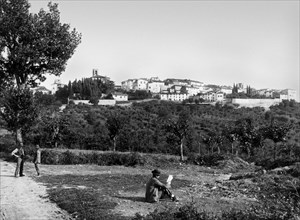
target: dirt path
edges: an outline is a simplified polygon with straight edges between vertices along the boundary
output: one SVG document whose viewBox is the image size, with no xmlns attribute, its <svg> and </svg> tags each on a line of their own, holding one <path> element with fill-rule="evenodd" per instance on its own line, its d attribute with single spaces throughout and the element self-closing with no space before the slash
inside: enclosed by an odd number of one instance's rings
<svg viewBox="0 0 300 220">
<path fill-rule="evenodd" d="M 50 202 L 47 198 L 46 187 L 36 182 L 31 178 L 27 176 L 15 178 L 14 173 L 15 164 L 6 162 L 0 159 L 0 169 L 1 167 L 0 176 L 0 220 L 53 220 L 57 219 L 62 220 L 70 220 L 71 218 L 66 212 L 62 210 L 55 204 Z"/>
</svg>

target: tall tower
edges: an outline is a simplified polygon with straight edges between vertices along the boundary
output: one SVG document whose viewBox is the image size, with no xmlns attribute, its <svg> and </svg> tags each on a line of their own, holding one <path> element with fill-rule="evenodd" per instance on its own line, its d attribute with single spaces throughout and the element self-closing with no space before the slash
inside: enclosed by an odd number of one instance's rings
<svg viewBox="0 0 300 220">
<path fill-rule="evenodd" d="M 94 69 L 92 70 L 93 74 L 93 78 L 95 76 L 98 76 L 98 69 Z"/>
</svg>

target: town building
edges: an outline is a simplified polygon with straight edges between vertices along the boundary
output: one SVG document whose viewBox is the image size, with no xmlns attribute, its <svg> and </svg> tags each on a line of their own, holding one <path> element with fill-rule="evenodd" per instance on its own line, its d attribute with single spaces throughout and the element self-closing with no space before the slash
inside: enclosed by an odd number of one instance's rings
<svg viewBox="0 0 300 220">
<path fill-rule="evenodd" d="M 128 91 L 133 90 L 133 86 L 135 79 L 127 79 L 129 80 L 122 81 L 121 84 L 121 88 L 126 91 Z"/>
<path fill-rule="evenodd" d="M 63 87 L 67 85 L 62 83 L 61 83 L 60 79 L 55 79 L 53 84 L 51 86 L 51 93 L 53 94 L 57 93 L 55 92 L 58 91 L 59 88 L 63 88 Z"/>
<path fill-rule="evenodd" d="M 175 92 L 163 91 L 163 92 L 159 94 L 160 99 L 163 100 L 173 101 L 177 101 L 179 102 L 187 99 L 188 98 L 188 94 L 183 92 Z"/>
<path fill-rule="evenodd" d="M 144 78 L 139 78 L 141 79 L 136 79 L 133 84 L 133 90 L 147 90 L 147 88 L 148 80 Z"/>
<path fill-rule="evenodd" d="M 114 99 L 114 100 L 119 101 L 128 101 L 128 95 L 123 93 L 117 92 L 113 93 L 112 94 L 112 95 Z"/>
<path fill-rule="evenodd" d="M 151 92 L 152 93 L 156 94 L 161 92 L 164 88 L 165 87 L 165 83 L 163 81 L 151 80 L 150 80 L 147 85 L 147 90 Z"/>
<path fill-rule="evenodd" d="M 44 94 L 51 94 L 51 90 L 50 90 L 43 86 L 39 86 L 39 87 L 32 88 L 30 89 L 33 93 L 40 92 Z"/>
<path fill-rule="evenodd" d="M 194 96 L 201 92 L 201 91 L 199 87 L 187 86 L 186 85 L 186 89 L 187 91 L 189 96 Z"/>
<path fill-rule="evenodd" d="M 203 98 L 205 101 L 212 102 L 214 101 L 214 98 L 215 96 L 213 91 L 209 91 L 203 94 Z"/>
<path fill-rule="evenodd" d="M 91 78 L 96 80 L 100 80 L 101 82 L 106 83 L 110 81 L 110 78 L 106 76 L 103 76 L 99 75 L 99 73 L 98 69 L 93 69 L 92 72 L 92 76 Z"/>
<path fill-rule="evenodd" d="M 225 100 L 224 93 L 220 91 L 213 93 L 213 101 L 216 102 L 223 102 Z"/>
<path fill-rule="evenodd" d="M 228 86 L 221 86 L 221 87 L 220 91 L 225 94 L 232 94 L 232 87 Z"/>
<path fill-rule="evenodd" d="M 280 93 L 280 99 L 283 100 L 296 100 L 296 90 L 290 89 L 284 89 L 286 90 L 282 90 Z"/>
</svg>

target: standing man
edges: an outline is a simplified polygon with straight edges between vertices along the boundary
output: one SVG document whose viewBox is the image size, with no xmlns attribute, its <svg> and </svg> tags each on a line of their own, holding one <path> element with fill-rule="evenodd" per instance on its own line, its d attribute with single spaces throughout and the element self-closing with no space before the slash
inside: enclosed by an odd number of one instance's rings
<svg viewBox="0 0 300 220">
<path fill-rule="evenodd" d="M 39 145 L 36 145 L 36 149 L 33 162 L 35 166 L 36 171 L 38 176 L 40 175 L 38 164 L 42 163 L 41 162 L 41 151 Z"/>
<path fill-rule="evenodd" d="M 13 151 L 12 152 L 11 154 L 17 158 L 17 163 L 15 173 L 15 177 L 19 177 L 18 176 L 19 173 L 20 177 L 25 176 L 23 173 L 24 162 L 25 158 L 25 153 L 23 147 L 23 143 L 20 143 L 20 146 Z"/>
<path fill-rule="evenodd" d="M 158 202 L 160 198 L 164 198 L 165 196 L 169 197 L 172 201 L 178 201 L 178 200 L 170 191 L 165 184 L 164 184 L 158 180 L 161 174 L 159 170 L 156 169 L 152 171 L 152 178 L 147 182 L 146 187 L 146 192 L 145 196 L 146 198 L 146 202 L 151 202 L 149 203 Z M 161 196 L 159 196 L 159 191 L 161 191 Z"/>
</svg>

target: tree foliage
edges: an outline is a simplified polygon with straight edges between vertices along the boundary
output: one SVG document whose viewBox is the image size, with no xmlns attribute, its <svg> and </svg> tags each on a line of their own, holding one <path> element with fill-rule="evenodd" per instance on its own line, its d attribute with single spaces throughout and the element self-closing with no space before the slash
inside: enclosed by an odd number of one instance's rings
<svg viewBox="0 0 300 220">
<path fill-rule="evenodd" d="M 16 87 L 12 87 L 3 92 L 3 98 L 2 103 L 4 107 L 4 111 L 0 111 L 0 114 L 6 122 L 7 129 L 13 132 L 17 135 L 16 139 L 19 143 L 23 143 L 22 137 L 22 133 L 28 130 L 33 124 L 38 115 L 38 109 L 36 101 L 32 93 L 29 89 L 21 89 Z M 19 133 L 15 132 L 19 130 Z"/>
<path fill-rule="evenodd" d="M 42 9 L 37 14 L 29 13 L 30 5 L 27 0 L 1 0 L 0 3 L 0 66 L 0 73 L 1 77 L 0 84 L 0 88 L 7 94 L 11 92 L 11 95 L 4 96 L 4 112 L 2 115 L 6 121 L 9 128 L 14 128 L 18 142 L 22 143 L 22 132 L 31 125 L 36 116 L 35 107 L 33 103 L 33 97 L 29 90 L 30 87 L 34 87 L 46 79 L 45 74 L 50 74 L 58 76 L 65 70 L 66 64 L 73 54 L 81 39 L 81 35 L 74 29 L 70 31 L 70 25 L 61 23 L 57 4 L 48 3 L 49 12 Z"/>
<path fill-rule="evenodd" d="M 60 23 L 60 13 L 58 10 L 58 4 L 48 3 L 49 11 L 47 12 L 42 9 L 36 14 L 29 13 L 30 4 L 25 0 L 14 0 L 16 1 L 1 0 L 0 9 L 0 40 L 0 48 L 1 52 L 0 67 L 0 72 L 2 77 L 1 88 L 6 84 L 12 83 L 14 79 L 17 85 L 36 86 L 38 82 L 46 80 L 45 73 L 52 74 L 58 76 L 65 70 L 66 64 L 73 54 L 81 39 L 81 35 L 74 29 L 70 31 L 70 25 Z"/>
</svg>

